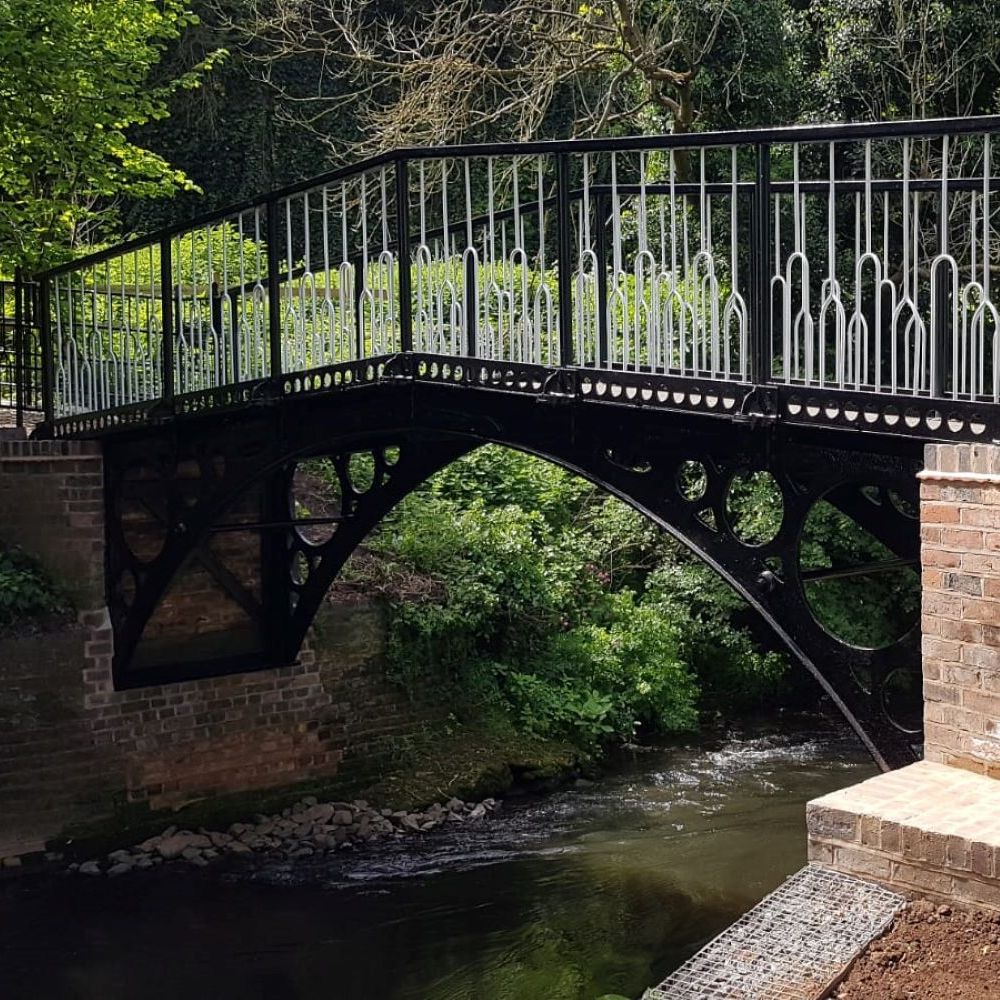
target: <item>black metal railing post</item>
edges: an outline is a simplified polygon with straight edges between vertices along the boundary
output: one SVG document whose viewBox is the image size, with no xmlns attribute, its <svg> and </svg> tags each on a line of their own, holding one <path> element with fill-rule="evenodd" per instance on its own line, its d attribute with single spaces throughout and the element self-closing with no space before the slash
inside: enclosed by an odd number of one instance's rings
<svg viewBox="0 0 1000 1000">
<path fill-rule="evenodd" d="M 395 171 L 396 228 L 397 232 L 398 284 L 401 350 L 406 353 L 413 351 L 413 329 L 411 275 L 411 256 L 410 235 L 408 162 L 404 156 L 396 161 Z"/>
<path fill-rule="evenodd" d="M 598 367 L 607 368 L 610 355 L 608 303 L 607 240 L 607 196 L 601 193 L 595 197 L 595 216 L 593 225 L 595 237 L 595 254 L 597 262 L 598 346 Z"/>
<path fill-rule="evenodd" d="M 161 334 L 161 397 L 165 403 L 172 405 L 175 392 L 174 367 L 175 318 L 174 314 L 172 244 L 170 237 L 160 242 L 160 272 L 162 327 Z"/>
<path fill-rule="evenodd" d="M 951 321 L 954 311 L 949 269 L 939 266 L 932 270 L 933 293 L 938 307 L 933 316 L 934 324 L 931 333 L 934 344 L 930 391 L 933 397 L 944 397 L 948 390 L 946 374 L 951 370 Z"/>
<path fill-rule="evenodd" d="M 280 378 L 283 372 L 281 307 L 280 288 L 280 269 L 278 203 L 272 198 L 266 202 L 268 299 L 268 321 L 270 377 L 274 379 Z"/>
<path fill-rule="evenodd" d="M 353 300 L 355 320 L 355 345 L 356 359 L 360 360 L 365 357 L 365 334 L 363 301 L 367 277 L 366 259 L 363 253 L 355 258 L 352 263 L 354 279 L 353 286 Z"/>
<path fill-rule="evenodd" d="M 570 201 L 569 161 L 567 153 L 557 153 L 557 173 L 558 287 L 560 366 L 569 366 L 573 364 L 573 319 L 571 258 L 572 254 L 572 227 Z"/>
<path fill-rule="evenodd" d="M 14 336 L 13 340 L 15 407 L 15 423 L 17 427 L 22 427 L 24 410 L 25 347 L 24 326 L 25 322 L 24 309 L 24 286 L 21 269 L 17 267 L 14 273 Z"/>
<path fill-rule="evenodd" d="M 465 256 L 464 269 L 464 286 L 463 291 L 465 330 L 465 343 L 464 347 L 466 356 L 472 358 L 477 357 L 478 323 L 479 319 L 478 278 L 475 255 L 468 251 Z"/>
<path fill-rule="evenodd" d="M 771 266 L 770 255 L 771 239 L 770 226 L 771 178 L 770 147 L 769 143 L 759 143 L 756 148 L 756 163 L 751 248 L 753 303 L 751 318 L 752 322 L 749 341 L 750 358 L 749 373 L 752 384 L 761 385 L 771 382 L 772 374 L 772 363 L 770 316 L 770 280 Z"/>
<path fill-rule="evenodd" d="M 45 274 L 40 280 L 38 291 L 38 322 L 42 353 L 42 404 L 45 420 L 50 426 L 55 417 L 54 409 L 55 360 L 51 332 L 50 285 L 50 278 Z"/>
</svg>

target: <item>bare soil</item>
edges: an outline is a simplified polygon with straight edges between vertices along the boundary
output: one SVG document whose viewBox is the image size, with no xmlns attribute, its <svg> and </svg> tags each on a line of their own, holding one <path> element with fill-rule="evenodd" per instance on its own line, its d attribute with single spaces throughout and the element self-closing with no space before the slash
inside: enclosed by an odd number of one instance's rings
<svg viewBox="0 0 1000 1000">
<path fill-rule="evenodd" d="M 918 902 L 903 912 L 883 937 L 875 941 L 856 963 L 843 983 L 832 995 L 837 1000 L 1000 1000 L 1000 914 L 958 912 L 947 906 Z"/>
</svg>

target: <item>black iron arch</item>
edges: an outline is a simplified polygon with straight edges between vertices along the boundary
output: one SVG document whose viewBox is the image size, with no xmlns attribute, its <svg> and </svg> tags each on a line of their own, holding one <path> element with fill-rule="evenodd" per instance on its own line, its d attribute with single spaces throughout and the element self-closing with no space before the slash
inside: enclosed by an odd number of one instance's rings
<svg viewBox="0 0 1000 1000">
<path fill-rule="evenodd" d="M 185 561 L 202 554 L 219 521 L 244 497 L 256 494 L 260 518 L 246 529 L 260 536 L 260 598 L 242 594 L 243 603 L 259 617 L 265 638 L 264 663 L 292 662 L 330 585 L 354 550 L 394 505 L 434 473 L 481 444 L 496 443 L 533 453 L 579 474 L 636 508 L 714 568 L 760 615 L 792 655 L 811 672 L 883 767 L 903 764 L 915 758 L 920 734 L 894 717 L 889 697 L 892 678 L 920 679 L 917 627 L 887 649 L 862 650 L 839 641 L 818 623 L 808 605 L 798 548 L 806 518 L 816 501 L 828 499 L 889 547 L 903 564 L 917 560 L 916 455 L 878 450 L 878 439 L 853 436 L 842 449 L 819 444 L 805 435 L 754 422 L 736 423 L 595 403 L 541 404 L 530 398 L 500 392 L 471 394 L 454 387 L 418 386 L 405 390 L 376 389 L 353 395 L 349 409 L 334 398 L 313 397 L 227 425 L 209 426 L 199 420 L 171 427 L 151 449 L 149 440 L 109 442 L 109 589 L 119 677 L 128 677 L 127 663 L 151 614 Z M 306 540 L 297 524 L 289 490 L 296 463 L 318 455 L 332 458 L 341 484 L 342 508 L 330 540 L 318 545 Z M 732 478 L 750 469 L 771 473 L 781 492 L 785 514 L 776 537 L 756 546 L 738 539 L 725 504 Z M 151 561 L 139 560 L 126 542 L 121 514 L 139 495 L 153 496 L 164 531 L 162 548 Z M 678 487 L 678 472 L 688 462 L 698 462 L 705 474 L 704 494 L 693 498 Z M 362 488 L 351 477 L 351 455 L 370 454 L 371 481 Z M 160 471 L 145 478 L 128 475 L 138 461 Z"/>
</svg>

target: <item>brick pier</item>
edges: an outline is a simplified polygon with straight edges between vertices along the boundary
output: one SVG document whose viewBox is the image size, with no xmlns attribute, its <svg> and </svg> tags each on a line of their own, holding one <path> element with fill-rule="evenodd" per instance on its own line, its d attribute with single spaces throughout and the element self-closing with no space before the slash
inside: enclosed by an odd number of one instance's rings
<svg viewBox="0 0 1000 1000">
<path fill-rule="evenodd" d="M 924 761 L 815 800 L 807 808 L 810 857 L 845 872 L 871 878 L 920 894 L 1000 910 L 1000 445 L 927 445 L 921 481 L 921 524 L 923 668 L 925 738 Z"/>
</svg>

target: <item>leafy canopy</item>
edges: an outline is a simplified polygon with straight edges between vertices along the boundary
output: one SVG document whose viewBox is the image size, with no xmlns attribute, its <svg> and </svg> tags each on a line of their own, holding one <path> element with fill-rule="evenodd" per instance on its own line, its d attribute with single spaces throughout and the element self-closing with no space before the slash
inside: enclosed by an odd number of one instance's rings
<svg viewBox="0 0 1000 1000">
<path fill-rule="evenodd" d="M 221 50 L 171 81 L 153 86 L 147 80 L 166 47 L 197 19 L 181 0 L 0 0 L 0 223 L 0 269 L 45 267 L 68 257 L 76 246 L 93 241 L 113 222 L 113 199 L 124 194 L 136 199 L 163 196 L 192 186 L 183 173 L 171 167 L 163 157 L 129 140 L 129 129 L 168 116 L 167 99 L 177 88 L 196 88 L 205 71 L 222 55 Z"/>
</svg>

